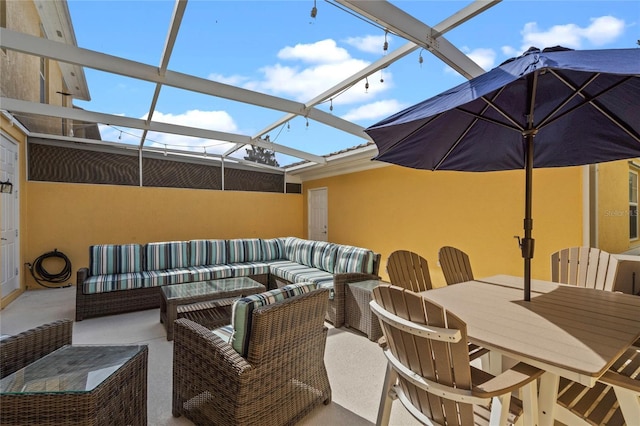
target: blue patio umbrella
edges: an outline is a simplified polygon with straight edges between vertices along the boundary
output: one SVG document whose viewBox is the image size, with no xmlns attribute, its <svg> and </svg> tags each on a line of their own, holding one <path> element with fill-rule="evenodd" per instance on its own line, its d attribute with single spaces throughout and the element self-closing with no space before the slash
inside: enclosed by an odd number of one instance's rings
<svg viewBox="0 0 640 426">
<path fill-rule="evenodd" d="M 373 159 L 416 169 L 470 171 L 478 172 L 521 169 L 525 170 L 525 203 L 524 236 L 520 241 L 524 267 L 525 301 L 530 300 L 530 270 L 534 249 L 534 240 L 531 236 L 533 225 L 531 214 L 532 168 L 573 166 L 640 157 L 640 49 L 583 50 L 579 51 L 556 47 L 542 50 L 531 48 L 524 55 L 508 61 L 486 73 L 384 119 L 365 130 L 377 145 L 379 154 Z"/>
</svg>

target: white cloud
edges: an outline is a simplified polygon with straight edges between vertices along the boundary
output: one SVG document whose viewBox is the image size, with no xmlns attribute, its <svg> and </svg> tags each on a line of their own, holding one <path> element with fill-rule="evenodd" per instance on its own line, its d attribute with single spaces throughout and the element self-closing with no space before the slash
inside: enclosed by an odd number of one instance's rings
<svg viewBox="0 0 640 426">
<path fill-rule="evenodd" d="M 237 133 L 238 129 L 234 119 L 225 111 L 212 111 L 190 110 L 180 114 L 165 114 L 156 110 L 153 116 L 154 121 L 231 133 Z M 178 135 L 153 132 L 148 132 L 144 146 L 154 146 L 171 149 L 178 149 L 204 153 L 205 146 L 208 154 L 220 154 L 229 149 L 232 144 L 228 142 Z M 138 129 L 130 129 L 111 126 L 101 126 L 100 129 L 103 140 L 108 141 L 114 141 L 119 143 L 139 145 L 143 131 Z M 145 114 L 141 119 L 147 119 Z"/>
<path fill-rule="evenodd" d="M 625 24 L 623 20 L 618 19 L 612 16 L 604 16 L 596 18 L 592 18 L 589 26 L 585 27 L 581 27 L 575 24 L 556 25 L 546 30 L 540 29 L 535 21 L 526 24 L 521 32 L 523 36 L 522 52 L 533 46 L 537 47 L 541 49 L 558 45 L 575 49 L 583 48 L 583 44 L 585 40 L 594 46 L 601 46 L 611 42 L 618 38 L 623 33 Z"/>
<path fill-rule="evenodd" d="M 383 100 L 360 106 L 351 110 L 340 118 L 351 121 L 381 119 L 400 111 L 407 107 L 394 99 L 390 100 Z"/>
<path fill-rule="evenodd" d="M 496 56 L 496 52 L 492 49 L 483 48 L 475 49 L 467 54 L 472 60 L 486 71 L 490 70 L 494 67 Z"/>
<path fill-rule="evenodd" d="M 298 44 L 293 47 L 288 46 L 280 50 L 277 55 L 279 59 L 288 60 L 299 60 L 311 63 L 339 63 L 350 60 L 350 56 L 346 49 L 338 47 L 335 41 L 331 39 L 326 39 L 310 44 Z"/>
<path fill-rule="evenodd" d="M 465 52 L 466 55 L 478 65 L 486 71 L 493 69 L 496 57 L 496 53 L 493 49 L 483 48 L 478 48 L 470 51 L 467 47 L 460 49 Z M 459 75 L 459 73 L 449 66 L 445 66 L 445 72 L 454 74 Z"/>
<path fill-rule="evenodd" d="M 333 40 L 324 40 L 320 42 L 304 45 L 299 44 L 294 48 L 285 48 L 280 51 L 279 58 L 283 59 L 302 60 L 306 62 L 314 62 L 311 66 L 305 67 L 280 63 L 263 67 L 260 71 L 264 74 L 262 79 L 246 83 L 243 87 L 251 90 L 270 93 L 302 102 L 306 102 L 361 70 L 369 65 L 368 61 L 352 58 L 345 49 L 338 47 Z M 333 104 L 358 103 L 392 87 L 393 81 L 391 71 L 383 71 L 385 83 L 381 84 L 377 73 L 369 79 L 369 89 L 365 91 L 365 81 L 359 82 L 352 88 L 345 91 L 334 99 Z"/>
<path fill-rule="evenodd" d="M 595 46 L 601 46 L 614 41 L 617 38 L 624 32 L 625 22 L 612 16 L 603 16 L 601 17 L 591 19 L 591 25 L 583 30 L 584 36 L 589 41 Z"/>
<path fill-rule="evenodd" d="M 187 126 L 214 130 L 233 133 L 238 131 L 236 123 L 230 115 L 225 111 L 211 111 L 189 110 L 180 114 L 165 114 L 156 110 L 153 116 L 154 121 Z M 141 118 L 146 119 L 146 116 Z"/>
<path fill-rule="evenodd" d="M 517 56 L 521 53 L 514 48 L 510 46 L 503 46 L 502 45 L 501 50 L 504 56 L 511 57 Z"/>
<path fill-rule="evenodd" d="M 369 53 L 385 54 L 383 48 L 385 40 L 385 36 L 383 35 L 376 36 L 372 35 L 361 37 L 351 37 L 346 39 L 345 42 L 350 45 L 355 47 L 360 50 Z M 391 50 L 392 38 L 391 36 L 387 35 L 386 39 L 389 46 L 389 50 Z"/>
</svg>

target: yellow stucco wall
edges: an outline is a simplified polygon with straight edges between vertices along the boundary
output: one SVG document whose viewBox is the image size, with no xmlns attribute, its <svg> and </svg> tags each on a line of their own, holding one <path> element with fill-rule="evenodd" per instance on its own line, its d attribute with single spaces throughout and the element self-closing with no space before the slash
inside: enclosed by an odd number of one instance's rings
<svg viewBox="0 0 640 426">
<path fill-rule="evenodd" d="M 140 243 L 207 238 L 226 239 L 231 238 L 303 236 L 302 211 L 302 196 L 298 194 L 282 194 L 246 192 L 195 190 L 168 188 L 147 188 L 105 185 L 94 185 L 42 182 L 28 182 L 27 207 L 21 214 L 28 226 L 28 234 L 25 241 L 27 262 L 31 262 L 39 256 L 56 248 L 70 258 L 74 269 L 73 284 L 77 269 L 88 264 L 88 247 L 93 244 L 114 243 Z M 40 288 L 29 274 L 27 278 L 27 287 Z"/>
<path fill-rule="evenodd" d="M 437 261 L 439 247 L 446 245 L 456 246 L 469 254 L 475 275 L 479 277 L 502 273 L 522 275 L 523 261 L 514 235 L 523 236 L 524 198 L 524 175 L 522 171 L 481 173 L 433 172 L 391 166 L 373 170 L 317 180 L 304 183 L 306 231 L 306 195 L 310 188 L 328 187 L 328 241 L 368 247 L 382 254 L 380 273 L 387 280 L 386 259 L 393 250 L 402 249 L 414 250 L 427 258 L 434 284 L 443 285 L 444 279 Z M 537 240 L 532 266 L 532 277 L 542 279 L 550 279 L 550 254 L 560 248 L 582 244 L 583 214 L 582 196 L 583 172 L 581 167 L 534 170 L 533 224 L 533 237 Z"/>
<path fill-rule="evenodd" d="M 632 248 L 640 246 L 640 240 L 629 241 L 629 197 L 628 182 L 630 166 L 628 161 L 617 161 L 615 162 L 603 163 L 596 166 L 597 179 L 598 225 L 598 248 L 613 253 L 619 253 L 624 252 Z"/>
</svg>

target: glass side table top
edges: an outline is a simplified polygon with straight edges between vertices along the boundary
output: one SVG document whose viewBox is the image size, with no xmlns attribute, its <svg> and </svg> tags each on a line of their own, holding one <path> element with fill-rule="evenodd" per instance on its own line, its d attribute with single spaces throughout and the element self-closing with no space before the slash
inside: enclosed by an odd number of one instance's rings
<svg viewBox="0 0 640 426">
<path fill-rule="evenodd" d="M 265 287 L 256 281 L 248 277 L 236 277 L 223 279 L 185 283 L 162 286 L 161 289 L 168 300 L 192 297 L 212 294 L 246 290 L 247 289 L 261 289 Z"/>
<path fill-rule="evenodd" d="M 348 286 L 372 290 L 383 282 L 378 280 L 367 280 L 365 281 L 364 281 L 348 283 Z"/>
<path fill-rule="evenodd" d="M 0 392 L 4 394 L 39 393 L 66 393 L 75 392 L 80 393 L 92 391 L 117 370 L 147 346 L 145 345 L 106 346 L 96 345 L 87 346 L 73 345 L 66 345 L 0 380 Z"/>
</svg>

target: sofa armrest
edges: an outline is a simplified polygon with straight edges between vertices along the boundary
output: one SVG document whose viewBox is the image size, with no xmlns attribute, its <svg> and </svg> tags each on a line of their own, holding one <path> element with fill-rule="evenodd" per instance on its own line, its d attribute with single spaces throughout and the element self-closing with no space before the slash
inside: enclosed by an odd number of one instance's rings
<svg viewBox="0 0 640 426">
<path fill-rule="evenodd" d="M 73 321 L 69 319 L 64 319 L 42 325 L 9 337 L 0 341 L 0 379 L 30 364 L 63 346 L 72 343 L 72 335 Z"/>
<path fill-rule="evenodd" d="M 89 276 L 89 270 L 87 267 L 83 267 L 78 270 L 76 276 L 76 286 L 81 287 L 84 282 Z"/>
</svg>

